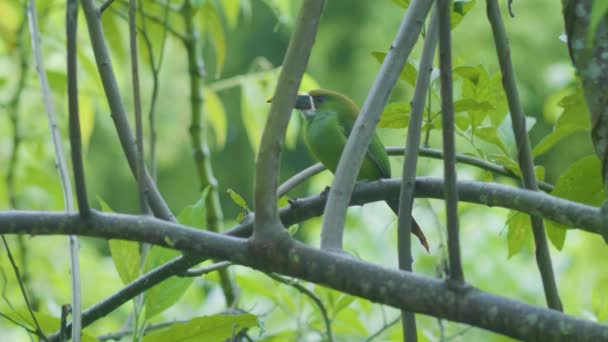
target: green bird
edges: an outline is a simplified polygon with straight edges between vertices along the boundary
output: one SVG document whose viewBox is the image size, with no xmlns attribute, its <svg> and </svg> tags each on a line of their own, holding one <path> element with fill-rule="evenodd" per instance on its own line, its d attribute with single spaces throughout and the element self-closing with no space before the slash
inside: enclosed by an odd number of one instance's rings
<svg viewBox="0 0 608 342">
<path fill-rule="evenodd" d="M 329 90 L 317 89 L 306 93 L 300 93 L 297 97 L 295 108 L 299 110 L 304 118 L 304 137 L 307 147 L 317 160 L 333 173 L 336 171 L 340 157 L 348 139 L 360 110 L 352 100 L 342 94 Z M 376 134 L 374 134 L 359 173 L 357 179 L 371 181 L 391 177 L 391 170 L 388 157 L 384 146 Z M 426 237 L 412 216 L 413 225 L 412 232 L 428 252 L 429 248 Z M 397 214 L 399 209 L 398 201 L 386 201 L 390 208 Z"/>
</svg>

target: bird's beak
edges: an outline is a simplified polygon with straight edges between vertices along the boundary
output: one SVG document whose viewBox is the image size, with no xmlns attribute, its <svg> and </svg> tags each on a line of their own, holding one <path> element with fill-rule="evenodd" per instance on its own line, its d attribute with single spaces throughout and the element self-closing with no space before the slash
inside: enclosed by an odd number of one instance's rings
<svg viewBox="0 0 608 342">
<path fill-rule="evenodd" d="M 294 108 L 303 111 L 312 110 L 316 110 L 314 103 L 313 97 L 311 96 L 307 93 L 299 93 L 296 99 L 296 102 Z"/>
</svg>

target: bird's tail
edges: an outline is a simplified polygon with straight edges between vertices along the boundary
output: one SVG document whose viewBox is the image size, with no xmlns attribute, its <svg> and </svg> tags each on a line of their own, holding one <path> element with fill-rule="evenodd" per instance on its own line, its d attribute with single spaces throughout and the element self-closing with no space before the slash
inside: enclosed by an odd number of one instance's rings
<svg viewBox="0 0 608 342">
<path fill-rule="evenodd" d="M 415 235 L 426 250 L 428 254 L 429 253 L 430 253 L 429 245 L 425 236 L 419 225 L 417 224 L 416 220 L 415 220 L 412 215 L 412 226 L 411 233 Z M 395 214 L 398 215 L 399 207 L 399 202 L 397 201 L 392 200 L 388 201 L 388 199 L 386 202 Z"/>
</svg>

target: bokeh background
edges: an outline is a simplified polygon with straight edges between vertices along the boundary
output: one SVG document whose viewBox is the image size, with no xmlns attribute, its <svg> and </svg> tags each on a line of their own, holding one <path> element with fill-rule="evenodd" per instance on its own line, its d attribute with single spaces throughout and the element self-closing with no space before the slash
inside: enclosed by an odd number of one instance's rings
<svg viewBox="0 0 608 342">
<path fill-rule="evenodd" d="M 205 87 L 219 96 L 224 111 L 210 113 L 209 141 L 214 172 L 218 180 L 226 227 L 233 225 L 242 209 L 229 198 L 228 188 L 238 193 L 253 207 L 252 197 L 256 147 L 269 107 L 265 102 L 272 94 L 273 68 L 280 67 L 300 1 L 278 0 L 242 0 L 237 25 L 231 26 L 223 16 L 220 21 L 225 32 L 225 64 L 220 68 L 213 39 L 206 39 L 203 49 L 206 70 Z M 370 52 L 388 50 L 405 10 L 388 0 L 360 1 L 328 1 L 307 71 L 307 87 L 317 85 L 344 93 L 361 105 L 380 66 Z M 515 18 L 509 18 L 502 4 L 521 96 L 526 114 L 534 120 L 530 135 L 533 146 L 551 131 L 560 113 L 556 104 L 574 84 L 575 76 L 563 37 L 563 23 L 560 4 L 550 0 L 514 1 Z M 463 203 L 460 207 L 461 239 L 467 281 L 484 290 L 544 307 L 545 302 L 530 239 L 521 251 L 508 259 L 507 230 L 508 211 Z M 182 44 L 168 35 L 156 110 L 157 132 L 157 176 L 159 188 L 173 211 L 177 213 L 200 198 L 188 131 L 190 122 L 187 59 Z M 97 197 L 104 200 L 116 212 L 138 213 L 136 184 L 123 157 L 93 62 L 86 26 L 81 15 L 79 32 L 81 99 L 85 137 L 85 166 L 90 200 L 98 207 Z M 22 141 L 15 176 L 17 209 L 62 210 L 63 204 L 37 78 L 30 69 L 19 110 L 19 131 Z M 563 250 L 551 249 L 560 292 L 566 313 L 604 322 L 608 316 L 608 301 L 604 295 L 608 282 L 608 272 L 599 263 L 608 257 L 606 246 L 599 237 L 569 230 Z M 234 270 L 243 292 L 241 307 L 258 315 L 265 324 L 251 336 L 265 340 L 319 340 L 320 318 L 306 298 L 252 270 L 235 266 Z M 0 0 L 0 128 L 0 209 L 10 208 L 6 177 L 15 134 L 11 128 L 8 103 L 19 79 L 18 28 L 24 14 L 18 1 Z M 58 316 L 60 305 L 69 301 L 69 273 L 65 237 L 26 237 L 23 241 L 27 249 L 26 268 L 43 313 Z M 384 204 L 371 204 L 349 210 L 345 246 L 355 256 L 390 267 L 396 267 L 396 218 Z M 38 1 L 41 14 L 43 46 L 67 152 L 67 106 L 65 94 L 64 1 Z M 454 65 L 482 65 L 492 74 L 498 71 L 491 31 L 486 18 L 484 1 L 478 1 L 453 33 Z M 398 311 L 314 287 L 331 304 L 345 306 L 336 311 L 334 330 L 341 340 L 361 341 L 398 315 Z M 414 214 L 431 242 L 431 254 L 414 245 L 414 271 L 430 276 L 442 276 L 446 252 L 444 244 L 445 220 L 443 201 L 422 199 L 415 200 Z M 85 308 L 122 287 L 105 241 L 82 239 L 82 260 Z M 178 304 L 156 317 L 155 321 L 179 319 L 222 311 L 224 303 L 214 275 L 196 280 Z M 104 13 L 104 23 L 126 107 L 132 109 L 127 22 L 114 12 Z M 580 133 L 563 140 L 535 161 L 545 167 L 545 181 L 554 183 L 570 164 L 593 152 L 588 134 Z M 437 342 L 441 336 L 457 341 L 502 341 L 508 338 L 477 329 L 418 315 L 421 338 Z M 281 178 L 286 179 L 314 162 L 299 136 L 300 119 L 294 115 L 282 161 Z M 132 306 L 128 304 L 90 328 L 92 336 L 120 329 Z M 293 197 L 317 194 L 333 181 L 330 173 L 324 172 L 289 193 Z M 0 257 L 2 291 L 19 307 L 20 297 L 5 255 Z M 318 246 L 321 219 L 312 219 L 300 225 L 297 237 Z M 382 129 L 378 132 L 386 145 L 404 145 L 406 129 Z M 442 177 L 441 162 L 422 158 L 419 163 L 419 175 Z M 0 319 L 0 335 L 22 340 L 27 338 L 21 330 Z M 144 107 L 147 111 L 152 85 L 148 68 L 142 67 Z M 466 166 L 458 166 L 460 179 L 487 179 L 487 174 Z M 390 99 L 409 102 L 413 88 L 400 82 Z M 396 323 L 376 340 L 400 341 L 400 326 Z M 457 152 L 474 152 L 464 139 L 457 139 Z M 402 157 L 391 158 L 394 176 L 401 172 Z M 441 142 L 439 131 L 431 133 L 430 146 L 440 148 Z M 115 11 L 127 13 L 122 1 L 116 0 Z M 418 43 L 411 60 L 415 65 L 421 49 Z M 6 302 L 1 302 L 0 311 L 11 311 Z M 506 137 L 509 150 L 514 151 L 512 139 Z M 30 45 L 26 27 L 25 44 Z M 509 179 L 496 179 L 514 185 Z M 8 240 L 17 247 L 16 238 Z"/>
</svg>

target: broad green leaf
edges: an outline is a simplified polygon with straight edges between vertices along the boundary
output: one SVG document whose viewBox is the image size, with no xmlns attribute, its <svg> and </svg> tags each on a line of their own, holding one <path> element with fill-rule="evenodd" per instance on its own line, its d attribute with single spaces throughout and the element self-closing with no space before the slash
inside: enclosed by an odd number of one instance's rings
<svg viewBox="0 0 608 342">
<path fill-rule="evenodd" d="M 412 0 L 392 0 L 392 2 L 405 9 L 407 9 L 408 8 L 411 1 Z"/>
<path fill-rule="evenodd" d="M 3 315 L 4 315 L 32 330 L 37 329 L 33 322 L 31 316 L 29 309 L 25 306 L 20 306 L 12 310 L 3 311 Z M 60 318 L 52 316 L 47 313 L 35 311 L 36 320 L 42 331 L 48 336 L 58 330 L 61 323 Z M 99 340 L 95 336 L 90 334 L 86 329 L 82 331 L 81 341 L 86 342 L 94 342 Z"/>
<path fill-rule="evenodd" d="M 538 165 L 534 167 L 535 176 L 537 180 L 542 181 L 544 181 L 545 177 L 545 170 L 544 166 Z"/>
<path fill-rule="evenodd" d="M 458 100 L 454 102 L 454 111 L 457 112 L 479 111 L 488 112 L 496 109 L 494 107 L 490 102 L 486 101 L 480 102 L 474 99 L 467 98 L 465 99 Z"/>
<path fill-rule="evenodd" d="M 216 58 L 216 68 L 215 78 L 219 77 L 222 71 L 224 65 L 226 53 L 226 45 L 224 29 L 220 15 L 217 8 L 211 1 L 207 1 L 203 6 L 199 12 L 201 17 L 202 25 L 202 29 L 205 33 L 209 34 L 209 38 L 214 45 Z"/>
<path fill-rule="evenodd" d="M 589 131 L 591 126 L 587 106 L 581 90 L 579 86 L 575 92 L 565 97 L 559 102 L 559 106 L 564 109 L 556 124 L 553 132 L 545 136 L 534 148 L 532 152 L 535 157 L 542 155 L 552 148 L 556 143 L 569 136 L 578 132 L 585 132 Z"/>
<path fill-rule="evenodd" d="M 408 60 L 405 64 L 403 69 L 400 74 L 400 79 L 406 82 L 411 86 L 415 86 L 418 72 L 415 66 Z M 377 51 L 373 51 L 371 54 L 381 63 L 383 62 L 385 57 L 386 57 L 386 53 Z"/>
<path fill-rule="evenodd" d="M 475 136 L 489 143 L 493 144 L 499 148 L 505 155 L 509 155 L 508 149 L 502 140 L 499 136 L 497 128 L 493 126 L 487 126 L 483 127 L 477 127 L 473 132 Z"/>
<path fill-rule="evenodd" d="M 558 197 L 590 205 L 597 206 L 601 205 L 606 196 L 601 175 L 601 163 L 597 156 L 591 155 L 579 160 L 572 165 L 559 177 L 551 194 Z"/>
<path fill-rule="evenodd" d="M 483 120 L 486 116 L 490 117 L 492 125 L 499 126 L 505 118 L 508 112 L 508 107 L 507 102 L 502 85 L 500 73 L 489 74 L 483 66 L 480 65 L 475 67 L 469 66 L 456 67 L 453 72 L 462 80 L 461 87 L 461 97 L 464 99 L 472 99 L 479 103 L 486 103 L 485 108 L 493 107 L 493 109 L 487 110 L 470 110 L 469 113 L 472 117 L 475 126 L 483 124 Z"/>
<path fill-rule="evenodd" d="M 90 140 L 94 129 L 95 123 L 95 106 L 90 96 L 81 93 L 79 96 L 79 112 L 80 126 L 83 148 L 86 151 L 89 145 Z"/>
<path fill-rule="evenodd" d="M 518 175 L 521 175 L 518 162 L 512 159 L 507 155 L 488 154 L 488 160 L 494 163 L 496 163 L 504 167 L 508 170 Z"/>
<path fill-rule="evenodd" d="M 215 133 L 216 141 L 217 144 L 220 149 L 224 146 L 227 134 L 227 115 L 223 103 L 217 94 L 211 90 L 205 89 L 204 94 L 205 99 L 203 107 L 207 121 L 209 122 Z"/>
<path fill-rule="evenodd" d="M 402 128 L 407 127 L 409 123 L 410 113 L 411 109 L 409 104 L 405 103 L 398 102 L 394 102 L 387 105 L 384 109 L 379 122 L 378 127 L 383 128 Z"/>
<path fill-rule="evenodd" d="M 244 126 L 251 145 L 254 152 L 257 153 L 263 129 L 263 123 L 265 122 L 267 114 L 270 108 L 265 102 L 267 98 L 259 84 L 255 80 L 242 83 L 241 110 Z"/>
<path fill-rule="evenodd" d="M 60 94 L 64 94 L 67 88 L 67 76 L 64 70 L 47 70 L 47 76 L 51 90 L 55 93 Z"/>
<path fill-rule="evenodd" d="M 598 322 L 604 322 L 608 321 L 608 298 L 605 294 L 604 289 L 594 289 L 593 293 L 593 297 L 592 301 L 593 311 L 597 317 Z"/>
<path fill-rule="evenodd" d="M 241 0 L 221 0 L 220 3 L 222 7 L 224 15 L 228 24 L 229 28 L 235 28 L 238 22 L 240 11 L 241 3 L 240 5 Z"/>
<path fill-rule="evenodd" d="M 227 192 L 229 195 L 233 202 L 243 209 L 247 211 L 249 211 L 249 208 L 245 200 L 242 196 L 231 189 L 228 189 Z"/>
<path fill-rule="evenodd" d="M 178 222 L 184 225 L 191 226 L 189 227 L 204 228 L 206 225 L 206 202 L 209 192 L 209 187 L 207 187 L 202 191 L 201 196 L 197 202 L 191 205 L 186 206 L 177 217 Z"/>
<path fill-rule="evenodd" d="M 530 219 L 528 215 L 517 211 L 510 211 L 508 220 L 506 222 L 508 230 L 507 236 L 508 258 L 510 258 L 519 252 L 524 246 L 528 242 L 532 241 L 532 233 Z"/>
<path fill-rule="evenodd" d="M 170 307 L 178 301 L 184 294 L 192 283 L 194 278 L 171 277 L 157 285 L 146 291 L 144 295 L 145 305 L 145 318 L 149 319 Z M 146 272 L 163 264 L 175 258 L 181 254 L 177 251 L 155 246 L 153 246 L 150 250 L 146 259 Z"/>
<path fill-rule="evenodd" d="M 565 225 L 549 220 L 544 220 L 545 224 L 546 231 L 550 241 L 557 250 L 562 250 L 564 245 L 567 231 L 567 227 Z"/>
<path fill-rule="evenodd" d="M 279 24 L 284 25 L 288 25 L 291 23 L 293 15 L 292 14 L 292 1 L 278 0 L 264 0 L 264 1 L 274 13 L 277 19 Z"/>
<path fill-rule="evenodd" d="M 230 340 L 233 335 L 243 329 L 254 327 L 258 325 L 258 320 L 256 316 L 251 314 L 216 314 L 216 315 L 196 317 L 185 323 L 176 323 L 166 328 L 145 336 L 144 335 L 143 342 L 159 342 L 174 341 L 187 342 L 210 341 L 223 341 Z"/>
<path fill-rule="evenodd" d="M 312 90 L 321 88 L 317 81 L 309 74 L 308 73 L 304 73 L 300 84 L 299 90 L 304 92 Z"/>
<path fill-rule="evenodd" d="M 112 258 L 116 269 L 124 285 L 130 283 L 140 275 L 141 256 L 140 253 L 139 245 L 136 241 L 114 240 L 109 240 L 108 243 Z M 107 212 L 112 213 L 113 211 L 110 207 L 101 197 L 97 196 L 97 199 L 101 207 L 103 212 Z"/>
<path fill-rule="evenodd" d="M 138 243 L 134 241 L 114 240 L 109 240 L 108 243 L 112 258 L 117 271 L 124 285 L 127 284 L 138 278 L 140 274 L 141 257 Z"/>
<path fill-rule="evenodd" d="M 461 23 L 465 16 L 472 8 L 475 4 L 477 0 L 455 0 L 452 5 L 451 18 L 451 28 L 453 29 Z"/>
</svg>

